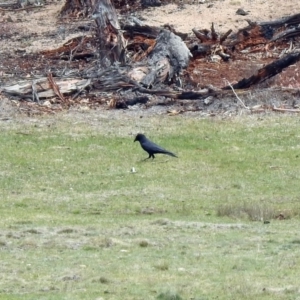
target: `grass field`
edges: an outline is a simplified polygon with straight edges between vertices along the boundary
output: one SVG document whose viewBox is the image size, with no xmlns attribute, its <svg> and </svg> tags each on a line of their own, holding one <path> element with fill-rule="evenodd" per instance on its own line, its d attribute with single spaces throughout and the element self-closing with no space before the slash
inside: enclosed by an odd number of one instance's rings
<svg viewBox="0 0 300 300">
<path fill-rule="evenodd" d="M 1 121 L 0 154 L 0 299 L 198 299 L 300 299 L 300 235 L 299 226 L 300 204 L 300 140 L 298 116 L 275 115 L 271 116 L 256 115 L 230 118 L 202 118 L 182 116 L 171 117 L 156 115 L 137 117 L 129 114 L 102 112 L 5 121 Z M 158 155 L 154 161 L 141 161 L 148 156 L 134 140 L 134 135 L 139 131 L 167 149 L 177 154 L 179 158 Z M 130 172 L 133 166 L 137 173 Z"/>
</svg>

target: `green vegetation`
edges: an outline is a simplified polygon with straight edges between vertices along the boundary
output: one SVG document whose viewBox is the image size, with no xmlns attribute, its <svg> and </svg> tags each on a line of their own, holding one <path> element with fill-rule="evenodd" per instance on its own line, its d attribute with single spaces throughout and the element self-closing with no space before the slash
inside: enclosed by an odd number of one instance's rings
<svg viewBox="0 0 300 300">
<path fill-rule="evenodd" d="M 0 144 L 0 256 L 1 262 L 0 299 L 220 299 L 295 299 L 299 297 L 300 257 L 299 244 L 300 184 L 300 158 L 299 119 L 295 116 L 266 116 L 256 115 L 223 119 L 219 118 L 204 119 L 184 116 L 173 117 L 125 114 L 119 112 L 95 113 L 90 112 L 33 119 L 23 119 L 1 123 Z M 134 134 L 140 131 L 146 133 L 149 138 L 178 155 L 178 159 L 158 154 L 154 161 L 141 161 L 148 156 L 134 140 Z M 130 172 L 134 166 L 136 173 Z"/>
</svg>

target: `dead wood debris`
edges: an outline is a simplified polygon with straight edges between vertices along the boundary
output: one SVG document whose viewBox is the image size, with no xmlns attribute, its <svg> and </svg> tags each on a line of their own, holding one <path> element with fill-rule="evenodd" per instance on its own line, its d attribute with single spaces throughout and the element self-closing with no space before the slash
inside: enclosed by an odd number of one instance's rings
<svg viewBox="0 0 300 300">
<path fill-rule="evenodd" d="M 249 25 L 235 33 L 230 30 L 223 34 L 217 33 L 213 23 L 210 29 L 192 29 L 196 38 L 177 32 L 169 23 L 162 27 L 149 27 L 135 17 L 123 19 L 119 25 L 116 12 L 108 9 L 110 1 L 103 2 L 95 0 L 83 1 L 79 0 L 73 1 L 69 0 L 61 12 L 61 16 L 92 16 L 95 20 L 95 26 L 90 26 L 87 34 L 81 38 L 76 38 L 71 40 L 58 49 L 40 52 L 47 59 L 72 61 L 85 59 L 86 65 L 79 70 L 57 71 L 55 78 L 51 72 L 45 77 L 21 81 L 16 84 L 0 87 L 0 91 L 12 97 L 22 99 L 42 105 L 44 101 L 59 104 L 65 109 L 78 102 L 74 100 L 83 94 L 96 103 L 106 103 L 109 108 L 127 108 L 138 103 L 148 105 L 150 100 L 148 95 L 179 100 L 202 100 L 204 106 L 211 106 L 215 97 L 222 97 L 234 94 L 245 109 L 256 112 L 267 109 L 280 112 L 299 112 L 299 109 L 273 106 L 258 106 L 254 109 L 246 105 L 237 95 L 239 90 L 249 89 L 275 76 L 296 63 L 300 60 L 300 32 L 299 28 L 300 20 L 300 13 L 284 19 L 270 22 L 252 22 L 248 20 Z M 204 72 L 218 75 L 218 69 L 216 65 L 228 70 L 226 74 L 231 75 L 232 67 L 236 61 L 247 61 L 247 55 L 255 55 L 261 59 L 266 59 L 263 67 L 259 68 L 255 74 L 243 79 L 236 78 L 228 80 L 227 86 L 216 86 L 196 83 L 195 79 L 201 82 Z M 65 76 L 63 79 L 59 74 L 76 73 L 75 78 Z M 207 66 L 203 69 L 196 69 L 199 62 Z M 169 113 L 173 115 L 187 110 L 181 109 Z M 106 93 L 111 93 L 110 99 L 106 99 Z M 126 93 L 130 90 L 131 96 L 127 98 Z M 103 4 L 105 9 L 103 14 Z"/>
<path fill-rule="evenodd" d="M 53 78 L 52 74 L 50 73 L 49 72 L 47 79 L 48 77 L 48 80 L 50 87 L 59 98 L 62 102 L 64 107 L 65 106 L 68 107 L 70 106 L 70 102 L 64 97 L 60 91 L 60 90 L 58 86 Z"/>
<path fill-rule="evenodd" d="M 90 36 L 85 36 L 81 37 L 77 37 L 72 39 L 67 42 L 62 46 L 56 49 L 52 50 L 47 50 L 41 51 L 41 54 L 46 56 L 49 59 L 57 59 L 69 61 L 83 59 L 88 60 L 96 56 L 96 45 L 93 38 Z"/>
</svg>

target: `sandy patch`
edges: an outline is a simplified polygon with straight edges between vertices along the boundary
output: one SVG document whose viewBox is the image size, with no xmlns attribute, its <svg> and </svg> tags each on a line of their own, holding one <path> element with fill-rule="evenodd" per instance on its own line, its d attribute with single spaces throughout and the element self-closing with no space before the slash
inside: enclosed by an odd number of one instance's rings
<svg viewBox="0 0 300 300">
<path fill-rule="evenodd" d="M 268 1 L 258 0 L 226 0 L 222 1 L 207 1 L 202 4 L 183 4 L 183 9 L 181 5 L 173 4 L 169 4 L 165 6 L 155 8 L 151 8 L 144 10 L 143 15 L 145 21 L 148 25 L 157 26 L 163 25 L 167 23 L 174 25 L 176 30 L 183 32 L 191 32 L 192 28 L 196 28 L 201 29 L 210 27 L 213 21 L 218 32 L 226 32 L 229 28 L 235 31 L 247 25 L 246 19 L 250 19 L 252 21 L 266 21 L 278 19 L 293 14 L 300 11 L 300 1 L 296 0 L 289 1 L 275 0 Z M 236 12 L 240 7 L 249 14 L 245 16 L 236 15 Z"/>
</svg>

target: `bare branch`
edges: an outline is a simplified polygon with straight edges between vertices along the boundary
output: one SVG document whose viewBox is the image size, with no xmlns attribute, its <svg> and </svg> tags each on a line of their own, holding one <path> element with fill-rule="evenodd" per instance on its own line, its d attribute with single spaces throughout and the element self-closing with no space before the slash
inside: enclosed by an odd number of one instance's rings
<svg viewBox="0 0 300 300">
<path fill-rule="evenodd" d="M 237 99 L 239 100 L 243 107 L 244 108 L 248 110 L 252 110 L 250 108 L 245 105 L 243 101 L 239 98 L 235 91 L 233 87 L 228 80 L 224 79 L 230 87 L 232 90 Z"/>
</svg>

